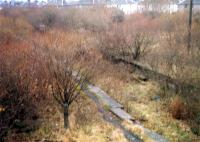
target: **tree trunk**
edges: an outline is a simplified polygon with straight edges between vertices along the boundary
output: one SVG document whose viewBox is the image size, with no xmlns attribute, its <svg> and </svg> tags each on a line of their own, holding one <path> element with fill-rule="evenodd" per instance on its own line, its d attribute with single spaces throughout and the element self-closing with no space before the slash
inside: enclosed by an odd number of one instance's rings
<svg viewBox="0 0 200 142">
<path fill-rule="evenodd" d="M 69 127 L 69 118 L 68 120 L 69 114 L 69 108 L 68 104 L 65 103 L 63 106 L 64 112 L 64 128 L 68 129 Z"/>
</svg>

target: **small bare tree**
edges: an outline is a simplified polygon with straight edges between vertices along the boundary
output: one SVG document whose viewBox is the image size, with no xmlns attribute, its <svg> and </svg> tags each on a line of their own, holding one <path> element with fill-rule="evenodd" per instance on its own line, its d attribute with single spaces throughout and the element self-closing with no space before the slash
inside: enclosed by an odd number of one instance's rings
<svg viewBox="0 0 200 142">
<path fill-rule="evenodd" d="M 54 59 L 53 61 L 52 59 L 49 65 L 49 66 L 51 77 L 51 86 L 52 94 L 54 98 L 63 109 L 64 117 L 64 127 L 66 128 L 70 128 L 69 123 L 68 116 L 69 118 L 69 109 L 70 105 L 74 102 L 81 93 L 81 92 L 84 88 L 86 83 L 86 74 L 82 74 L 84 73 L 80 70 L 82 69 L 75 69 L 73 66 L 72 62 L 71 62 L 68 60 L 63 60 L 63 61 Z"/>
<path fill-rule="evenodd" d="M 73 102 L 77 100 L 85 86 L 86 86 L 87 76 L 85 72 L 86 71 L 83 71 L 82 67 L 78 67 L 76 60 L 76 53 L 75 49 L 70 51 L 65 49 L 66 48 L 61 45 L 63 41 L 59 42 L 58 43 L 58 38 L 55 38 L 55 43 L 48 45 L 43 44 L 33 41 L 33 46 L 37 55 L 45 62 L 45 68 L 47 68 L 49 77 L 47 77 L 48 82 L 51 93 L 53 97 L 63 110 L 64 118 L 64 127 L 66 128 L 70 128 L 69 125 L 69 119 L 68 121 L 69 114 L 69 110 L 70 106 Z"/>
<path fill-rule="evenodd" d="M 148 37 L 149 36 L 141 33 L 137 33 L 134 38 L 134 39 L 133 43 L 129 45 L 129 48 L 132 55 L 133 60 L 139 60 L 141 56 L 145 56 L 148 52 L 149 51 L 148 48 L 149 50 L 148 46 L 150 46 L 151 42 L 150 38 Z"/>
</svg>

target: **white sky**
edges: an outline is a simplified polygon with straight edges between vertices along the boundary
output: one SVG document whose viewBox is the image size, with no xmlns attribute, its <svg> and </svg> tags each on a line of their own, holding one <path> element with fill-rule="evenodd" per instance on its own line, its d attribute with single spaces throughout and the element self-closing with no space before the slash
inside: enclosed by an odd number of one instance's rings
<svg viewBox="0 0 200 142">
<path fill-rule="evenodd" d="M 16 1 L 20 1 L 27 2 L 29 0 L 14 0 Z M 3 1 L 1 2 L 5 1 L 10 2 L 12 0 L 0 0 L 0 2 Z M 77 0 L 65 0 L 70 2 L 71 1 L 79 1 Z M 47 2 L 49 0 L 37 0 L 39 1 L 43 1 Z M 36 0 L 31 0 L 29 1 L 34 2 Z"/>
<path fill-rule="evenodd" d="M 22 2 L 20 1 L 26 2 L 29 0 L 14 0 L 17 2 Z M 0 0 L 1 3 L 1 1 L 4 2 L 5 1 L 10 2 L 12 0 Z M 47 2 L 47 0 L 37 0 L 39 1 L 43 1 Z M 36 0 L 31 0 L 29 1 L 34 2 Z"/>
</svg>

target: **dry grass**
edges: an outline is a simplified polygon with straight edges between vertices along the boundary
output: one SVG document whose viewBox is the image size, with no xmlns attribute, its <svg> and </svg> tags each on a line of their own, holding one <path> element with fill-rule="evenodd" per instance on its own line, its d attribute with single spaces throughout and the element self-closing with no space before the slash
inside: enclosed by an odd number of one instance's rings
<svg viewBox="0 0 200 142">
<path fill-rule="evenodd" d="M 157 132 L 165 137 L 170 140 L 175 142 L 182 141 L 189 141 L 196 137 L 191 131 L 190 125 L 186 123 L 179 120 L 174 119 L 170 111 L 168 111 L 169 106 L 170 102 L 168 98 L 162 96 L 162 89 L 159 84 L 155 82 L 149 81 L 151 82 L 138 82 L 137 75 L 131 74 L 127 71 L 130 69 L 126 69 L 121 65 L 113 65 L 108 62 L 109 66 L 105 69 L 98 68 L 98 71 L 101 72 L 94 81 L 98 85 L 102 87 L 106 92 L 118 101 L 124 105 L 126 111 L 130 113 L 134 117 L 138 120 L 146 127 Z M 139 131 L 138 134 L 144 138 L 148 138 L 139 134 L 143 132 L 138 128 L 133 128 L 133 133 Z M 127 128 L 130 126 L 126 124 Z"/>
<path fill-rule="evenodd" d="M 40 118 L 41 124 L 38 130 L 30 133 L 28 135 L 27 133 L 21 134 L 14 134 L 14 133 L 8 137 L 7 138 L 8 141 L 30 141 L 43 140 L 54 141 L 73 142 L 71 141 L 80 142 L 89 141 L 106 142 L 110 141 L 111 142 L 121 141 L 122 142 L 127 142 L 126 138 L 123 135 L 120 130 L 116 130 L 113 126 L 106 122 L 102 119 L 101 113 L 99 113 L 93 102 L 88 98 L 84 96 L 82 96 L 78 101 L 82 102 L 80 103 L 74 103 L 70 110 L 71 111 L 69 119 L 70 119 L 70 127 L 71 125 L 70 131 L 63 128 L 63 120 L 62 113 L 55 104 L 55 102 L 49 102 L 45 104 L 45 108 L 41 108 L 40 112 L 42 117 Z"/>
</svg>

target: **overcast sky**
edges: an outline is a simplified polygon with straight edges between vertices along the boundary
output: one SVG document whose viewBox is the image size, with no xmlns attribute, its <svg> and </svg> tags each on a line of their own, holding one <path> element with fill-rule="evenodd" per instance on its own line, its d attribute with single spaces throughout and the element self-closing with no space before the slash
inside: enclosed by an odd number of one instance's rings
<svg viewBox="0 0 200 142">
<path fill-rule="evenodd" d="M 20 1 L 27 2 L 29 0 L 14 0 L 16 1 Z M 9 2 L 12 0 L 0 0 L 0 2 L 6 1 Z M 71 1 L 80 1 L 78 0 L 65 0 L 70 2 Z M 39 1 L 43 1 L 47 2 L 49 0 L 37 0 Z M 34 2 L 36 0 L 31 0 L 29 1 Z"/>
<path fill-rule="evenodd" d="M 3 2 L 4 1 L 10 2 L 12 0 L 0 0 L 1 1 Z M 17 1 L 21 1 L 25 2 L 29 0 L 14 0 Z M 46 1 L 47 3 L 47 0 L 37 0 L 40 1 Z M 29 1 L 34 2 L 36 0 L 31 0 Z"/>
</svg>

